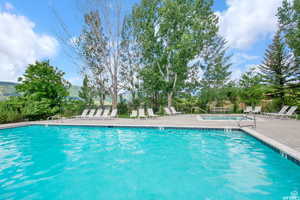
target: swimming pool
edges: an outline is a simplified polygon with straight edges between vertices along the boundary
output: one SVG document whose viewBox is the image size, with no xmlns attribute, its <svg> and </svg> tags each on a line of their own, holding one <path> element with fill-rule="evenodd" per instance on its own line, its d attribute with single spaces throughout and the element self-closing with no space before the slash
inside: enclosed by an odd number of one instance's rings
<svg viewBox="0 0 300 200">
<path fill-rule="evenodd" d="M 228 115 L 230 116 L 221 115 L 217 115 L 215 116 L 200 116 L 200 119 L 205 120 L 226 120 L 224 121 L 228 120 L 232 120 L 236 121 L 237 119 L 237 121 L 240 120 L 250 120 L 252 119 L 246 116 L 232 116 Z"/>
<path fill-rule="evenodd" d="M 255 139 L 241 131 L 229 131 L 210 129 L 165 129 L 143 128 L 123 128 L 68 126 L 29 126 L 17 128 L 0 130 L 0 199 L 90 199 L 107 199 L 111 200 L 120 199 L 140 200 L 161 199 L 180 200 L 184 199 L 241 200 L 281 199 L 300 193 L 300 167 L 296 163 L 284 158 L 277 152 Z"/>
</svg>

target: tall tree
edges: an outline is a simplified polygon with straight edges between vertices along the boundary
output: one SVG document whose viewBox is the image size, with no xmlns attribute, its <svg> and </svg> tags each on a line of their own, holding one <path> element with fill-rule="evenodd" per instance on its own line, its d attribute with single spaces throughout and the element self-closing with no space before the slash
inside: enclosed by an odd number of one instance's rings
<svg viewBox="0 0 300 200">
<path fill-rule="evenodd" d="M 90 105 L 89 106 L 93 104 L 93 99 L 94 95 L 93 93 L 93 89 L 90 85 L 90 83 L 87 75 L 85 75 L 83 80 L 83 84 L 79 92 L 79 97 L 83 99 L 86 105 Z"/>
<path fill-rule="evenodd" d="M 217 25 L 217 18 L 211 8 L 212 4 L 212 0 L 143 0 L 134 8 L 133 15 L 133 23 L 135 34 L 141 47 L 143 59 L 143 82 L 147 81 L 159 83 L 161 91 L 167 96 L 168 102 L 168 106 L 171 106 L 173 97 L 178 90 L 182 89 L 188 76 L 188 64 L 195 56 L 199 54 L 205 43 L 215 36 L 218 30 Z"/>
<path fill-rule="evenodd" d="M 295 63 L 293 55 L 289 51 L 283 41 L 281 34 L 281 30 L 278 30 L 274 38 L 272 43 L 266 51 L 264 60 L 263 64 L 259 66 L 260 71 L 262 76 L 263 82 L 267 84 L 271 87 L 270 95 L 279 100 L 279 104 L 282 105 L 287 102 L 285 101 L 286 91 L 292 83 L 297 79 L 295 75 L 299 73 L 299 69 Z"/>
<path fill-rule="evenodd" d="M 279 24 L 285 35 L 288 46 L 292 49 L 295 55 L 299 60 L 300 54 L 300 0 L 295 0 L 291 1 L 287 0 L 283 0 L 282 6 L 278 10 Z"/>
<path fill-rule="evenodd" d="M 37 62 L 28 66 L 23 77 L 19 78 L 20 84 L 16 86 L 17 91 L 23 94 L 25 104 L 26 104 L 24 113 L 30 118 L 37 119 L 45 118 L 49 116 L 53 115 L 59 112 L 64 99 L 68 94 L 68 88 L 70 87 L 70 83 L 66 81 L 63 77 L 64 73 L 56 68 L 50 65 L 48 61 L 43 62 Z"/>
<path fill-rule="evenodd" d="M 202 72 L 198 80 L 200 87 L 200 96 L 202 104 L 206 104 L 215 100 L 218 104 L 222 104 L 227 97 L 226 93 L 226 89 L 230 81 L 231 72 L 230 70 L 231 64 L 230 62 L 231 56 L 227 55 L 227 51 L 226 42 L 221 36 L 215 36 L 210 42 L 206 43 L 200 54 L 198 59 L 199 61 L 195 63 L 197 70 Z"/>
<path fill-rule="evenodd" d="M 203 49 L 202 56 L 202 62 L 200 62 L 200 68 L 202 69 L 203 73 L 201 84 L 203 88 L 218 88 L 218 89 L 226 87 L 226 84 L 228 84 L 230 80 L 231 72 L 229 71 L 231 66 L 230 60 L 231 56 L 227 55 L 227 51 L 226 42 L 222 37 L 218 36 L 216 36 L 212 42 L 207 44 L 207 46 Z"/>
<path fill-rule="evenodd" d="M 121 59 L 120 66 L 120 79 L 122 87 L 123 90 L 130 92 L 132 100 L 134 102 L 137 97 L 140 85 L 139 73 L 140 71 L 140 63 L 141 57 L 140 55 L 138 43 L 137 44 L 136 38 L 133 33 L 133 28 L 131 22 L 131 18 L 129 17 L 125 17 L 124 20 L 122 30 L 122 34 L 120 54 Z"/>
<path fill-rule="evenodd" d="M 87 64 L 83 71 L 89 71 L 89 75 L 97 86 L 97 91 L 102 92 L 98 97 L 103 97 L 106 93 L 110 94 L 112 101 L 112 107 L 116 109 L 118 101 L 118 95 L 121 89 L 120 78 L 120 68 L 121 58 L 120 54 L 121 50 L 121 39 L 123 15 L 122 4 L 122 0 L 90 0 L 86 2 L 89 6 L 88 12 L 85 13 L 84 18 L 85 25 L 79 38 L 76 43 L 81 55 L 86 59 Z M 100 10 L 95 10 L 96 7 Z"/>
<path fill-rule="evenodd" d="M 263 94 L 264 92 L 262 82 L 262 78 L 261 74 L 257 73 L 257 71 L 255 68 L 251 68 L 250 70 L 244 73 L 239 81 L 239 85 L 241 89 L 240 94 L 240 95 L 242 99 L 247 105 L 254 106 L 260 103 L 260 102 L 263 98 Z"/>
</svg>

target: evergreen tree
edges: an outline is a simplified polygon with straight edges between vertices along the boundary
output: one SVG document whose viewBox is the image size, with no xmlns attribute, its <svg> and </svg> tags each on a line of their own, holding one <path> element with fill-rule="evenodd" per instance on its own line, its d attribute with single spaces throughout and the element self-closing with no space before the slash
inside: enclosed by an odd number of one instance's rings
<svg viewBox="0 0 300 200">
<path fill-rule="evenodd" d="M 281 34 L 281 30 L 278 30 L 274 38 L 272 43 L 266 51 L 264 60 L 263 64 L 259 66 L 260 71 L 262 76 L 263 82 L 269 85 L 271 89 L 269 93 L 271 96 L 279 100 L 279 105 L 282 105 L 286 103 L 285 98 L 287 94 L 287 90 L 297 79 L 295 75 L 299 73 L 299 70 L 295 62 L 294 58 L 291 52 L 287 49 L 286 45 L 283 41 Z"/>
<path fill-rule="evenodd" d="M 218 36 L 216 36 L 212 42 L 208 44 L 208 46 L 203 49 L 203 53 L 202 57 L 203 62 L 199 64 L 203 72 L 203 77 L 201 81 L 201 84 L 203 88 L 216 88 L 220 89 L 226 87 L 230 80 L 231 73 L 229 70 L 231 66 L 230 59 L 232 58 L 226 54 L 227 52 L 226 42 L 222 37 Z"/>
<path fill-rule="evenodd" d="M 226 92 L 226 88 L 230 82 L 231 73 L 229 70 L 231 66 L 230 60 L 232 56 L 228 56 L 227 53 L 226 41 L 220 36 L 216 36 L 210 43 L 207 43 L 200 56 L 201 58 L 199 64 L 201 69 L 203 73 L 200 82 L 200 88 L 201 86 L 200 95 L 200 99 L 201 97 L 204 105 L 212 101 L 217 101 L 217 104 L 221 104 L 227 97 Z"/>
<path fill-rule="evenodd" d="M 80 91 L 79 92 L 79 97 L 83 99 L 86 105 L 90 105 L 89 106 L 93 104 L 93 90 L 89 85 L 89 80 L 87 75 L 85 75 L 83 80 L 83 84 Z"/>
</svg>

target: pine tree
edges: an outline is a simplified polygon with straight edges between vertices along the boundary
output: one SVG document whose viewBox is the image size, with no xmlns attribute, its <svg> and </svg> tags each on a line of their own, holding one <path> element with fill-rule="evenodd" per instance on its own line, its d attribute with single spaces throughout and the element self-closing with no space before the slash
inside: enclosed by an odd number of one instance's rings
<svg viewBox="0 0 300 200">
<path fill-rule="evenodd" d="M 224 88 L 228 83 L 230 79 L 231 73 L 229 70 L 231 66 L 230 59 L 232 58 L 226 54 L 227 52 L 226 42 L 222 37 L 218 36 L 216 36 L 208 46 L 204 48 L 203 53 L 203 61 L 200 65 L 201 68 L 203 72 L 203 77 L 201 81 L 201 83 L 202 87 L 207 88 L 218 88 L 216 89 Z"/>
<path fill-rule="evenodd" d="M 84 76 L 83 84 L 80 91 L 79 92 L 79 97 L 83 99 L 87 106 L 88 105 L 92 105 L 93 101 L 93 91 L 91 87 L 89 85 L 89 80 L 87 75 Z"/>
<path fill-rule="evenodd" d="M 274 38 L 272 43 L 266 51 L 264 60 L 263 64 L 259 66 L 260 72 L 262 76 L 263 82 L 269 85 L 271 89 L 269 92 L 269 95 L 279 100 L 279 105 L 282 105 L 286 103 L 287 90 L 296 80 L 296 73 L 297 75 L 299 70 L 296 65 L 295 60 L 292 53 L 287 49 L 286 45 L 283 41 L 281 34 L 281 30 L 278 30 Z"/>
</svg>

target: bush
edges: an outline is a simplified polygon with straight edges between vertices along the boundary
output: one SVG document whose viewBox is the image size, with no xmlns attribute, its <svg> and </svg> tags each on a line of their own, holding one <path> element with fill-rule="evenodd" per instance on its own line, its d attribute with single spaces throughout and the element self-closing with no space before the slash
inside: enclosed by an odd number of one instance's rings
<svg viewBox="0 0 300 200">
<path fill-rule="evenodd" d="M 4 101 L 0 102 L 0 124 L 7 123 L 18 122 L 23 120 L 24 118 L 23 114 L 22 113 L 22 104 L 16 99 L 18 98 L 11 98 L 11 99 Z"/>
</svg>

